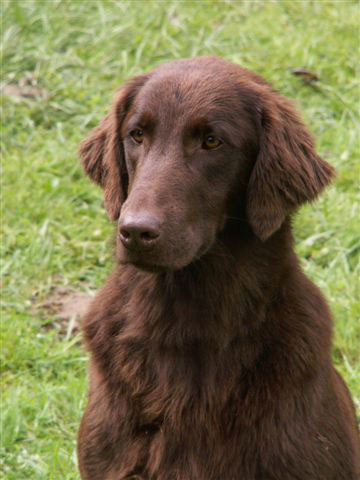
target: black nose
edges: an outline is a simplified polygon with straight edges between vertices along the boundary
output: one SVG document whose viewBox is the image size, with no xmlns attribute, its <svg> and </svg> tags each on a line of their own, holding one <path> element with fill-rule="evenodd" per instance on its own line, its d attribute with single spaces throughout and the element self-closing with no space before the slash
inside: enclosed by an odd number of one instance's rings
<svg viewBox="0 0 360 480">
<path fill-rule="evenodd" d="M 125 218 L 121 219 L 119 229 L 121 241 L 125 247 L 131 249 L 151 247 L 155 245 L 160 236 L 160 223 L 158 219 L 150 216 L 127 216 Z"/>
</svg>

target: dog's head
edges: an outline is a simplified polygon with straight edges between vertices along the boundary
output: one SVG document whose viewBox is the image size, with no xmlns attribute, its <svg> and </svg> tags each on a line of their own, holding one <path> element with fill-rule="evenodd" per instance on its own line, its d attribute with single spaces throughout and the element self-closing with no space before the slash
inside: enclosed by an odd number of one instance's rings
<svg viewBox="0 0 360 480">
<path fill-rule="evenodd" d="M 202 57 L 172 62 L 131 80 L 120 90 L 109 113 L 81 145 L 80 154 L 86 173 L 104 188 L 105 206 L 111 219 L 118 221 L 117 248 L 119 261 L 150 270 L 180 269 L 201 256 L 211 248 L 217 236 L 226 230 L 230 218 L 244 219 L 258 238 L 265 241 L 280 228 L 286 217 L 304 202 L 313 200 L 333 177 L 333 169 L 315 153 L 313 140 L 296 113 L 291 103 L 273 91 L 265 81 L 247 70 L 215 57 Z M 237 224 L 240 233 L 243 225 L 240 220 Z"/>
</svg>

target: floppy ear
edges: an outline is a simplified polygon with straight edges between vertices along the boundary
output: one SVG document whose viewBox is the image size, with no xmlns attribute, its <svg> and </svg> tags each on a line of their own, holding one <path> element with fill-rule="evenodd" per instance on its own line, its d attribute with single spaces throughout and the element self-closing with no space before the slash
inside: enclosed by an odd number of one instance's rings
<svg viewBox="0 0 360 480">
<path fill-rule="evenodd" d="M 294 211 L 303 203 L 314 200 L 322 190 L 331 180 L 335 173 L 334 169 L 316 154 L 312 137 L 298 116 L 291 102 L 273 92 L 267 92 L 261 95 L 263 100 L 261 119 L 259 123 L 260 135 L 260 147 L 258 157 L 251 173 L 247 191 L 247 217 L 254 232 L 263 242 L 269 237 L 280 227 L 287 216 Z"/>
<path fill-rule="evenodd" d="M 116 220 L 119 218 L 121 206 L 125 199 L 127 194 L 128 179 L 124 157 L 123 145 L 120 135 L 122 123 L 137 93 L 149 77 L 148 75 L 142 75 L 133 78 L 129 81 L 121 88 L 116 96 L 110 111 L 99 124 L 81 144 L 79 150 L 79 155 L 86 174 L 96 183 L 104 188 L 104 201 L 105 207 L 111 220 Z"/>
</svg>

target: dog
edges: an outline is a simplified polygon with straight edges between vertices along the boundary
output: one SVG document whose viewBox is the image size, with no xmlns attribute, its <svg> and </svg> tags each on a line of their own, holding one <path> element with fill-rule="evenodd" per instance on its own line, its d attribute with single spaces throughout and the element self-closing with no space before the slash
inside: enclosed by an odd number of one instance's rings
<svg viewBox="0 0 360 480">
<path fill-rule="evenodd" d="M 90 353 L 90 381 L 88 402 L 81 424 L 78 441 L 79 466 L 82 480 L 359 480 L 359 438 L 353 403 L 343 381 L 331 362 L 332 320 L 326 301 L 316 286 L 303 274 L 294 250 L 290 218 L 302 203 L 313 201 L 334 177 L 334 169 L 316 154 L 313 140 L 291 102 L 274 91 L 260 76 L 215 56 L 172 61 L 128 81 L 118 92 L 110 112 L 79 147 L 85 173 L 104 189 L 104 204 L 111 220 L 117 222 L 116 237 L 117 267 L 95 299 L 84 320 L 84 338 Z"/>
</svg>

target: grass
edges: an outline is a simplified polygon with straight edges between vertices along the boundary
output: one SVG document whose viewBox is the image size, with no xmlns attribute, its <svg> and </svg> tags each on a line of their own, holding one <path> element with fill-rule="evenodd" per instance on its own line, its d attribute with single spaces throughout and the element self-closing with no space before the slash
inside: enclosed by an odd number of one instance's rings
<svg viewBox="0 0 360 480">
<path fill-rule="evenodd" d="M 1 321 L 2 363 L 2 431 L 0 477 L 9 480 L 78 479 L 75 450 L 76 434 L 86 397 L 86 355 L 76 336 L 69 339 L 59 336 L 56 329 L 45 328 L 53 319 L 36 308 L 58 286 L 85 290 L 99 287 L 113 266 L 109 239 L 112 231 L 102 207 L 101 192 L 83 177 L 76 153 L 78 143 L 105 113 L 115 89 L 127 78 L 169 59 L 206 54 L 218 54 L 260 73 L 285 95 L 295 98 L 318 142 L 318 151 L 338 169 L 338 178 L 317 204 L 303 208 L 296 221 L 297 249 L 307 273 L 322 289 L 329 301 L 335 318 L 334 360 L 350 388 L 360 411 L 360 363 L 358 349 L 360 343 L 359 260 L 359 192 L 355 186 L 360 176 L 357 112 L 360 86 L 357 82 L 359 6 L 355 1 L 251 1 L 246 2 L 188 1 L 131 1 L 3 0 L 2 5 L 2 83 L 22 85 L 27 82 L 49 94 L 46 98 L 2 98 L 3 114 L 1 145 L 3 154 L 2 253 L 2 317 Z M 321 78 L 317 86 L 311 86 L 291 74 L 291 70 L 300 66 L 315 72 Z"/>
</svg>

